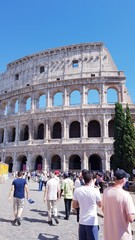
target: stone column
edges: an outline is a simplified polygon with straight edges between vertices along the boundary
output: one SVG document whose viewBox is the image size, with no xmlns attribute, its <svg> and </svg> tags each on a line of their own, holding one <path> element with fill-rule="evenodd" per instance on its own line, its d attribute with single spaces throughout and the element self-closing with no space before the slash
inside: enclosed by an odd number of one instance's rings
<svg viewBox="0 0 135 240">
<path fill-rule="evenodd" d="M 85 84 L 82 89 L 82 94 L 81 92 L 82 99 L 81 103 L 82 105 L 86 105 L 87 104 L 86 101 L 87 100 L 86 95 L 86 89 Z"/>
<path fill-rule="evenodd" d="M 83 153 L 83 158 L 81 166 L 82 169 L 88 169 L 88 159 L 85 149 Z"/>
</svg>

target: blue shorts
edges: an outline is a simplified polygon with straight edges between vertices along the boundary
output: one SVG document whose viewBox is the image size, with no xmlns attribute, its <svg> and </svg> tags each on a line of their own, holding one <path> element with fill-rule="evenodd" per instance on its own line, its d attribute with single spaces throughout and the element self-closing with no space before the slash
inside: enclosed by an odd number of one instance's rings
<svg viewBox="0 0 135 240">
<path fill-rule="evenodd" d="M 98 234 L 99 226 L 97 225 L 94 226 L 86 225 L 79 224 L 79 240 L 98 240 Z"/>
</svg>

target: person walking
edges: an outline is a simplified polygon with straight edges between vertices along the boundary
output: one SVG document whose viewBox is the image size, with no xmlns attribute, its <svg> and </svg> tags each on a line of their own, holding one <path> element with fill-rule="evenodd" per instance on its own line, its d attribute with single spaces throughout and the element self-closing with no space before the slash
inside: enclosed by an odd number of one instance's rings
<svg viewBox="0 0 135 240">
<path fill-rule="evenodd" d="M 130 223 L 134 221 L 135 215 L 135 209 L 131 195 L 126 191 L 123 188 L 124 184 L 125 186 L 126 179 L 128 175 L 123 169 L 117 169 L 114 174 L 114 178 L 115 184 L 112 186 L 105 189 L 103 193 L 103 205 L 102 207 L 104 215 L 104 240 L 132 240 L 131 228 L 131 224 Z"/>
<path fill-rule="evenodd" d="M 49 178 L 49 180 L 47 181 L 44 193 L 44 203 L 47 200 L 48 219 L 48 223 L 49 225 L 53 225 L 52 218 L 52 211 L 53 211 L 55 223 L 56 222 L 58 225 L 59 223 L 57 215 L 57 201 L 60 197 L 60 189 L 58 181 L 56 180 L 54 175 L 51 171 Z"/>
<path fill-rule="evenodd" d="M 93 185 L 93 174 L 87 171 L 86 173 L 83 177 L 85 185 L 75 189 L 73 199 L 73 207 L 76 208 L 80 207 L 79 226 L 79 240 L 98 240 L 98 231 L 99 227 L 98 225 L 97 206 L 100 207 L 101 207 L 101 196 L 98 188 L 95 188 Z"/>
<path fill-rule="evenodd" d="M 67 220 L 69 219 L 69 217 L 71 210 L 71 204 L 73 197 L 73 193 L 74 185 L 73 181 L 69 178 L 69 174 L 65 172 L 63 175 L 64 179 L 62 183 L 61 192 L 61 197 L 63 192 L 64 193 L 64 197 L 65 209 L 65 215 L 64 219 Z"/>
<path fill-rule="evenodd" d="M 21 223 L 20 219 L 24 208 L 24 203 L 25 195 L 26 193 L 26 198 L 28 198 L 28 189 L 26 179 L 23 179 L 22 176 L 23 176 L 22 172 L 18 172 L 17 177 L 12 183 L 12 186 L 10 190 L 8 199 L 11 200 L 11 195 L 13 195 L 13 202 L 14 218 L 15 216 L 14 222 L 13 220 L 14 225 L 21 225 Z"/>
</svg>

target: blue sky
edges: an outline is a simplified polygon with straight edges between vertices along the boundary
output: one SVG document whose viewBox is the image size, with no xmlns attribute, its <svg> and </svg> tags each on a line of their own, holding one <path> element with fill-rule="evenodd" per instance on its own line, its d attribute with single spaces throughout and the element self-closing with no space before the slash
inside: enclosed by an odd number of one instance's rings
<svg viewBox="0 0 135 240">
<path fill-rule="evenodd" d="M 0 73 L 4 72 L 8 63 L 17 59 L 33 53 L 48 49 L 77 43 L 90 42 L 104 42 L 105 45 L 109 50 L 119 70 L 124 70 L 127 80 L 126 85 L 133 101 L 135 104 L 135 76 L 134 72 L 135 66 L 135 0 L 55 0 L 0 0 L 0 21 L 1 25 L 0 30 Z"/>
</svg>

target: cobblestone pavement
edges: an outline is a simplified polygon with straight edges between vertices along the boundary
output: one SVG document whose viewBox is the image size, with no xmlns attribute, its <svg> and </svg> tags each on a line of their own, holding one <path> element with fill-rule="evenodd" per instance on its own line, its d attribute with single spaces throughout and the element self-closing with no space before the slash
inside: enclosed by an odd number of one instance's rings
<svg viewBox="0 0 135 240">
<path fill-rule="evenodd" d="M 25 208 L 23 212 L 21 225 L 17 226 L 11 225 L 14 218 L 13 214 L 12 203 L 8 201 L 8 196 L 13 179 L 9 178 L 5 183 L 0 184 L 0 239 L 3 240 L 27 240 L 25 239 L 34 240 L 77 240 L 78 238 L 78 224 L 76 221 L 76 216 L 72 213 L 69 220 L 70 221 L 64 220 L 64 201 L 62 197 L 58 204 L 58 211 L 59 223 L 57 226 L 54 222 L 54 226 L 49 226 L 47 222 L 47 208 L 46 203 L 43 202 L 43 191 L 41 192 L 37 191 L 38 187 L 37 183 L 31 180 L 28 184 L 30 193 L 30 198 L 34 199 L 35 203 L 31 204 L 25 199 Z M 103 219 L 99 217 L 99 223 L 100 227 L 99 234 L 99 240 L 103 240 L 102 235 Z"/>
</svg>

